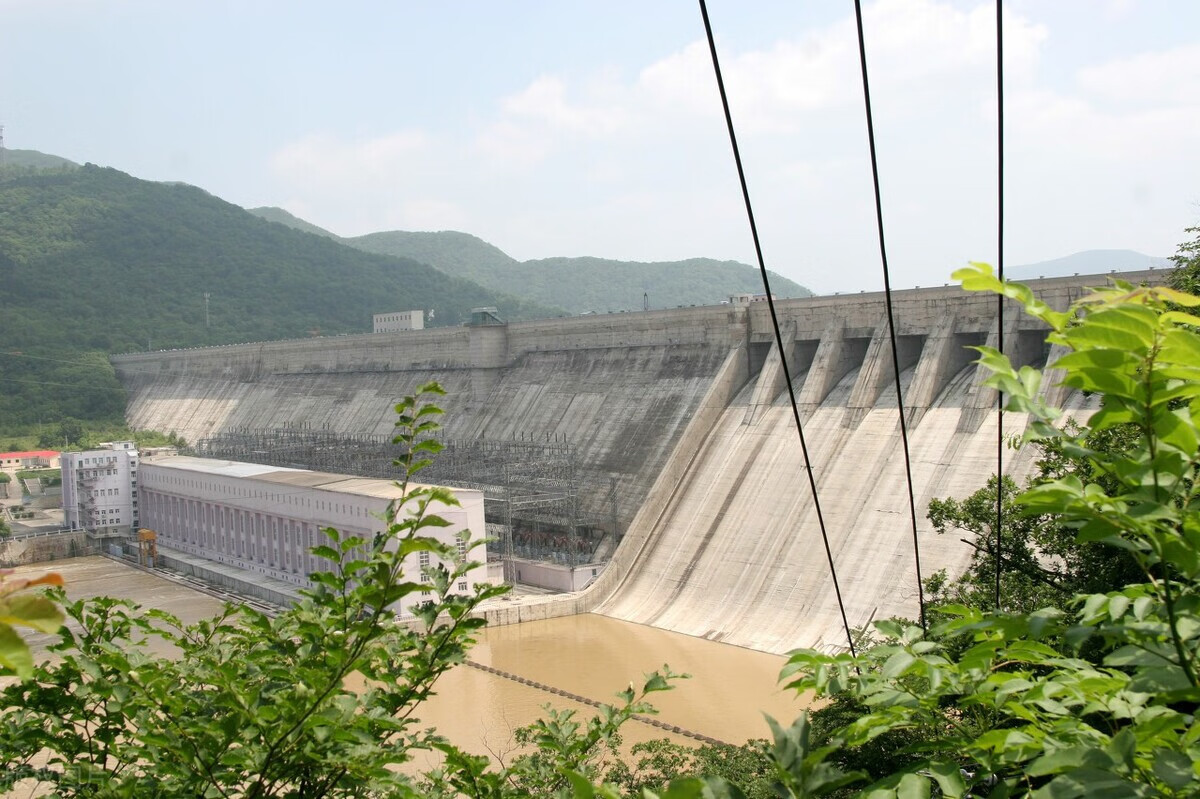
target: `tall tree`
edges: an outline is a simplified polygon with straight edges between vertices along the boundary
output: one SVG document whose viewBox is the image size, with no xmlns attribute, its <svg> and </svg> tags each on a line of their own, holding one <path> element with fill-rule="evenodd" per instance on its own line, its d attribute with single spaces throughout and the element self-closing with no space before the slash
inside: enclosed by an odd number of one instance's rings
<svg viewBox="0 0 1200 799">
<path fill-rule="evenodd" d="M 1187 227 L 1185 232 L 1192 234 L 1194 238 L 1179 245 L 1176 253 L 1170 258 L 1176 265 L 1169 278 L 1169 283 L 1173 288 L 1193 294 L 1200 295 L 1200 226 Z"/>
</svg>

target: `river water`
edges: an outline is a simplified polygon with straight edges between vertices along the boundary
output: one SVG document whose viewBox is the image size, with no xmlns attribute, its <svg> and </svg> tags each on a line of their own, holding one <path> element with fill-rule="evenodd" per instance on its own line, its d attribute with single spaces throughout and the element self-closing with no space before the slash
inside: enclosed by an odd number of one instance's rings
<svg viewBox="0 0 1200 799">
<path fill-rule="evenodd" d="M 597 615 L 589 614 L 482 630 L 468 657 L 472 662 L 595 701 L 616 702 L 614 694 L 632 683 L 641 686 L 645 674 L 668 664 L 674 671 L 692 674 L 672 691 L 654 694 L 651 699 L 661 712 L 657 718 L 669 725 L 733 744 L 768 735 L 763 711 L 788 724 L 805 707 L 794 693 L 777 688 L 777 676 L 785 658 Z M 437 694 L 417 711 L 419 718 L 468 751 L 480 754 L 502 754 L 513 749 L 512 731 L 544 715 L 542 705 L 577 709 L 583 719 L 597 711 L 570 699 L 466 664 L 444 675 L 437 685 Z M 188 587 L 98 556 L 21 568 L 30 572 L 57 571 L 65 577 L 68 593 L 77 596 L 105 594 L 126 597 L 176 614 L 189 621 L 213 615 L 223 603 Z M 626 743 L 665 737 L 689 744 L 696 740 L 631 720 L 623 730 Z"/>
<path fill-rule="evenodd" d="M 645 674 L 668 664 L 673 671 L 691 674 L 672 691 L 653 694 L 650 701 L 660 710 L 657 718 L 667 724 L 733 744 L 768 735 L 763 711 L 789 724 L 804 707 L 793 692 L 779 690 L 776 680 L 784 658 L 591 614 L 485 629 L 469 656 L 473 661 L 596 701 L 615 702 L 614 694 L 633 683 L 640 688 Z M 550 693 L 470 667 L 459 667 L 444 677 L 436 697 L 418 714 L 461 746 L 482 754 L 502 750 L 511 738 L 511 730 L 543 715 L 541 705 L 579 708 L 584 718 L 596 711 Z M 632 721 L 623 730 L 627 742 L 664 737 L 686 742 L 682 737 Z"/>
</svg>

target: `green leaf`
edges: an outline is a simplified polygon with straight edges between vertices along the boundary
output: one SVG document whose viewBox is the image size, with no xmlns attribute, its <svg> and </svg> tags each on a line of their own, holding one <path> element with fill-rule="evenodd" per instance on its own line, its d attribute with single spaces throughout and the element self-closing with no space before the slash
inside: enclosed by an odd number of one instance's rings
<svg viewBox="0 0 1200 799">
<path fill-rule="evenodd" d="M 596 792 L 590 781 L 585 777 L 577 772 L 569 769 L 563 769 L 562 773 L 566 776 L 571 786 L 572 792 L 571 794 L 574 799 L 594 799 Z"/>
<path fill-rule="evenodd" d="M 953 761 L 940 761 L 929 764 L 928 770 L 937 782 L 942 793 L 948 799 L 958 799 L 963 796 L 966 790 L 966 785 L 963 779 L 959 764 Z"/>
<path fill-rule="evenodd" d="M 58 605 L 46 597 L 35 594 L 22 593 L 13 595 L 0 599 L 0 623 L 12 625 L 26 626 L 47 633 L 54 633 L 63 625 L 64 617 Z"/>
<path fill-rule="evenodd" d="M 912 654 L 905 650 L 900 650 L 887 659 L 883 667 L 882 673 L 885 678 L 895 678 L 900 676 L 917 660 Z"/>
<path fill-rule="evenodd" d="M 1153 754 L 1152 759 L 1154 775 L 1172 789 L 1180 790 L 1194 783 L 1197 779 L 1192 759 L 1181 752 L 1165 748 L 1158 748 Z"/>
<path fill-rule="evenodd" d="M 9 625 L 0 623 L 0 661 L 1 673 L 8 673 L 13 674 L 22 679 L 27 679 L 32 675 L 33 667 L 32 655 L 27 644 Z"/>
<path fill-rule="evenodd" d="M 897 799 L 929 799 L 930 795 L 930 782 L 925 778 L 915 774 L 905 774 L 901 779 L 896 791 Z"/>
</svg>

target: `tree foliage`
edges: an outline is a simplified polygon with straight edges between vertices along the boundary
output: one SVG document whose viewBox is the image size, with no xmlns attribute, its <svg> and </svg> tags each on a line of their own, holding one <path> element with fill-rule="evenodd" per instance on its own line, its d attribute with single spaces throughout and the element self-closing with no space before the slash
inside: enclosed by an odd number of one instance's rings
<svg viewBox="0 0 1200 799">
<path fill-rule="evenodd" d="M 1169 278 L 1169 283 L 1172 288 L 1190 293 L 1194 295 L 1200 295 L 1200 226 L 1193 226 L 1185 230 L 1195 238 L 1179 245 L 1176 254 L 1170 257 L 1176 266 Z"/>
<path fill-rule="evenodd" d="M 62 625 L 64 618 L 62 611 L 54 601 L 28 589 L 40 586 L 62 585 L 62 578 L 56 573 L 51 573 L 35 578 L 17 578 L 12 576 L 12 570 L 0 569 L 0 676 L 15 676 L 26 680 L 33 674 L 34 666 L 32 653 L 16 628 L 21 627 L 49 633 L 56 632 Z M 0 538 L 8 534 L 8 525 L 0 518 Z"/>
</svg>

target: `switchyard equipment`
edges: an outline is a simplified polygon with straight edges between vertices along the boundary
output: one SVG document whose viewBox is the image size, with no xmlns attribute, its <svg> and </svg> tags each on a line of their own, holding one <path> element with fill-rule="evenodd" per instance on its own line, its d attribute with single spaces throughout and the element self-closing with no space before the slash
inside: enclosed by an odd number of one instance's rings
<svg viewBox="0 0 1200 799">
<path fill-rule="evenodd" d="M 618 533 L 615 506 L 615 485 L 591 486 L 583 479 L 574 445 L 551 436 L 530 434 L 509 440 L 443 440 L 443 450 L 420 475 L 420 481 L 483 491 L 488 535 L 498 540 L 507 580 L 515 578 L 514 557 L 572 565 L 594 562 L 602 551 L 612 551 Z M 238 429 L 200 440 L 193 451 L 198 456 L 379 478 L 395 478 L 403 448 L 384 435 L 348 435 L 302 425 L 283 429 Z M 580 492 L 589 491 L 605 497 L 612 513 L 602 519 L 581 510 Z"/>
</svg>

